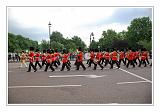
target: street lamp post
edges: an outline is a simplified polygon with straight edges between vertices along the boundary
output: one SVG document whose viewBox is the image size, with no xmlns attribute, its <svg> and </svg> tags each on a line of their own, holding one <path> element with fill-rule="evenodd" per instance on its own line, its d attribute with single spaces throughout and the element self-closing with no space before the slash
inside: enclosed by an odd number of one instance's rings
<svg viewBox="0 0 160 112">
<path fill-rule="evenodd" d="M 50 41 L 49 39 L 50 50 L 51 48 L 51 37 L 50 39 L 51 35 L 50 32 L 50 28 L 52 24 L 49 22 L 48 26 L 49 28 L 49 37 Z"/>
<path fill-rule="evenodd" d="M 94 36 L 93 31 L 90 35 L 90 45 L 92 41 L 91 37 L 93 36 L 93 40 L 94 40 Z"/>
</svg>

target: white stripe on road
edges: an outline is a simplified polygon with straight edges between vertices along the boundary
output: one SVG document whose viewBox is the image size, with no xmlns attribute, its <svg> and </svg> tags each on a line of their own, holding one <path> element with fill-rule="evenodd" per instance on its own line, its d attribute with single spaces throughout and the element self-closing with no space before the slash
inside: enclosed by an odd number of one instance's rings
<svg viewBox="0 0 160 112">
<path fill-rule="evenodd" d="M 55 85 L 53 86 L 10 86 L 7 88 L 52 88 L 65 87 L 79 87 L 83 85 Z"/>
<path fill-rule="evenodd" d="M 150 83 L 151 83 L 153 82 L 149 80 L 140 76 L 135 74 L 123 69 L 119 68 L 119 70 L 123 71 L 134 76 L 144 80 Z"/>
<path fill-rule="evenodd" d="M 59 78 L 63 78 L 76 77 L 82 77 L 93 78 L 97 78 L 107 76 L 105 75 L 98 76 L 96 75 L 56 75 L 58 76 L 53 75 L 48 77 Z"/>
<path fill-rule="evenodd" d="M 149 81 L 137 81 L 133 82 L 120 82 L 115 84 L 129 84 L 138 83 L 147 82 Z"/>
</svg>

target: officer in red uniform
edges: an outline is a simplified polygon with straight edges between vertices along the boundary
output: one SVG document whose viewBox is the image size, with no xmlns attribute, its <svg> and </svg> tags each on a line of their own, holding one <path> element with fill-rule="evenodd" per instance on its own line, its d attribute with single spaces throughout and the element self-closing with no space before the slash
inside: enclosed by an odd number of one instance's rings
<svg viewBox="0 0 160 112">
<path fill-rule="evenodd" d="M 95 64 L 94 59 L 95 55 L 93 51 L 93 48 L 92 50 L 91 48 L 90 53 L 89 66 L 87 67 L 91 67 L 92 62 L 95 66 Z"/>
<path fill-rule="evenodd" d="M 57 58 L 55 53 L 54 50 L 51 50 L 51 61 L 52 59 L 51 66 L 55 65 L 54 66 L 57 68 L 58 68 L 58 66 L 56 62 L 56 58 Z"/>
<path fill-rule="evenodd" d="M 105 56 L 104 49 L 100 51 L 101 59 L 101 63 L 103 66 L 103 64 L 105 60 Z"/>
<path fill-rule="evenodd" d="M 36 60 L 35 64 L 35 68 L 36 68 L 38 63 L 39 66 L 41 70 L 42 67 L 40 63 L 39 64 L 41 54 L 40 53 L 38 49 L 36 49 L 35 60 Z"/>
<path fill-rule="evenodd" d="M 31 66 L 34 70 L 35 73 L 37 70 L 35 66 L 33 65 L 34 59 L 34 51 L 33 53 L 34 48 L 32 47 L 30 47 L 30 51 L 28 55 L 29 57 L 29 67 L 27 72 L 30 72 L 31 70 Z"/>
<path fill-rule="evenodd" d="M 140 51 L 142 51 L 141 56 L 141 60 L 139 64 L 139 67 L 141 67 L 141 64 L 145 64 L 144 68 L 145 67 L 147 66 L 146 61 L 147 53 L 145 48 L 141 48 L 143 49 Z"/>
<path fill-rule="evenodd" d="M 41 56 L 42 64 L 42 68 L 45 64 L 46 66 L 46 50 L 43 50 L 43 54 Z"/>
<path fill-rule="evenodd" d="M 109 49 L 107 47 L 105 54 L 104 55 L 105 61 L 105 65 L 103 66 L 107 66 L 109 64 L 110 56 Z"/>
<path fill-rule="evenodd" d="M 136 52 L 133 48 L 132 53 L 133 51 L 133 61 L 137 66 L 136 56 Z"/>
<path fill-rule="evenodd" d="M 68 60 L 69 54 L 64 48 L 62 56 L 62 64 L 63 62 L 62 66 L 61 71 L 63 71 L 65 67 L 66 67 L 69 72 L 70 68 L 68 64 Z"/>
<path fill-rule="evenodd" d="M 125 57 L 124 50 L 122 48 L 121 51 L 119 54 L 119 65 L 121 65 L 121 60 L 125 66 L 126 64 L 124 59 Z"/>
<path fill-rule="evenodd" d="M 140 58 L 139 60 L 141 53 L 140 55 L 140 51 L 141 50 L 137 49 L 136 54 L 136 62 L 138 58 L 138 62 L 140 63 Z"/>
<path fill-rule="evenodd" d="M 128 69 L 129 65 L 129 64 L 133 65 L 134 68 L 135 66 L 133 60 L 134 59 L 134 55 L 130 47 L 129 49 L 129 53 L 128 51 L 127 56 L 128 62 L 126 66 Z"/>
<path fill-rule="evenodd" d="M 55 53 L 54 54 L 56 58 L 55 63 L 56 61 L 56 64 L 60 65 L 59 57 L 60 55 L 57 49 L 55 49 Z"/>
<path fill-rule="evenodd" d="M 46 63 L 47 61 L 46 67 L 44 71 L 47 72 L 49 66 L 50 68 L 52 71 L 52 72 L 56 70 L 52 67 L 51 62 L 52 64 L 51 60 L 52 56 L 51 54 L 51 50 L 49 48 L 47 51 L 46 59 Z"/>
<path fill-rule="evenodd" d="M 83 63 L 82 60 L 83 62 L 83 55 L 81 47 L 80 46 L 78 50 L 79 52 L 77 55 L 77 69 L 75 70 L 79 70 L 80 64 L 82 66 L 83 70 L 86 70 L 86 68 Z"/>
<path fill-rule="evenodd" d="M 111 54 L 111 60 L 112 58 L 111 67 L 110 69 L 113 69 L 113 66 L 116 62 L 117 67 L 120 68 L 120 66 L 118 60 L 118 54 L 116 50 L 114 48 L 113 51 Z"/>
<path fill-rule="evenodd" d="M 96 62 L 94 63 L 96 63 L 93 70 L 96 70 L 97 64 L 101 67 L 101 69 L 102 71 L 104 67 L 101 65 L 101 56 L 102 56 L 99 50 L 98 53 L 96 55 Z"/>
</svg>

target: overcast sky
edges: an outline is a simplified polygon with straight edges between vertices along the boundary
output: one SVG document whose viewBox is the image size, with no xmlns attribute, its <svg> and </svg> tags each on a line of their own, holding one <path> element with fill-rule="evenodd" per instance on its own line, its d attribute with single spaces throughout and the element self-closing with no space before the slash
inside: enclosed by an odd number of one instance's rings
<svg viewBox="0 0 160 112">
<path fill-rule="evenodd" d="M 118 32 L 125 30 L 127 30 L 127 28 L 130 24 L 131 20 L 135 19 L 134 18 L 148 16 L 152 19 L 152 9 L 150 8 L 133 8 L 126 7 L 128 8 L 108 7 L 9 7 L 8 10 L 8 31 L 15 34 L 19 34 L 26 37 L 30 38 L 33 40 L 37 40 L 39 43 L 42 39 L 47 40 L 49 40 L 49 30 L 48 26 L 49 20 L 52 24 L 51 31 L 58 31 L 62 33 L 65 38 L 67 37 L 70 38 L 76 35 L 82 38 L 83 41 L 88 45 L 89 45 L 90 36 L 91 32 L 93 32 L 95 36 L 95 40 L 97 41 L 101 36 L 103 31 L 107 31 L 107 29 L 112 29 Z"/>
</svg>

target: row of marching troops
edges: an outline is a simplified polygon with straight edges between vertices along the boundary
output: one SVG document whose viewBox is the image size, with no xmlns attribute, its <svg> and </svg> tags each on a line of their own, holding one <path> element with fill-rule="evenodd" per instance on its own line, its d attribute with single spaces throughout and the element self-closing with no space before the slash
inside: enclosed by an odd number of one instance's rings
<svg viewBox="0 0 160 112">
<path fill-rule="evenodd" d="M 141 51 L 137 51 L 133 49 L 129 48 L 127 52 L 123 52 L 125 51 L 122 49 L 120 51 L 116 51 L 116 49 L 113 49 L 112 52 L 109 52 L 109 49 L 106 49 L 105 52 L 101 52 L 100 50 L 90 49 L 90 53 L 89 58 L 87 61 L 88 67 L 91 67 L 92 63 L 94 66 L 93 70 L 96 70 L 98 64 L 100 67 L 102 71 L 105 65 L 106 67 L 109 63 L 110 65 L 110 69 L 112 69 L 114 64 L 116 64 L 119 69 L 121 65 L 121 62 L 123 62 L 123 64 L 128 68 L 131 64 L 134 68 L 138 63 L 140 68 L 143 63 L 145 68 L 149 63 L 149 59 L 148 61 L 149 54 L 148 51 L 144 48 L 141 49 Z M 28 72 L 30 72 L 32 67 L 33 68 L 35 73 L 37 70 L 37 64 L 40 68 L 41 69 L 45 64 L 45 70 L 43 71 L 47 71 L 49 67 L 52 71 L 52 72 L 56 70 L 54 69 L 59 67 L 58 66 L 61 64 L 60 59 L 62 62 L 61 72 L 62 71 L 63 71 L 65 67 L 66 67 L 68 71 L 70 70 L 71 66 L 71 64 L 69 58 L 71 54 L 68 50 L 65 49 L 61 52 L 63 53 L 59 53 L 57 49 L 55 50 L 47 49 L 49 50 L 43 50 L 43 51 L 42 55 L 38 49 L 34 52 L 34 48 L 32 47 L 30 47 L 30 52 L 26 55 L 23 50 L 21 56 L 21 68 L 23 63 L 27 68 L 25 61 L 28 57 L 29 61 L 29 65 L 27 73 Z M 76 55 L 76 60 L 74 64 L 76 66 L 76 70 L 79 70 L 79 67 L 82 66 L 83 70 L 86 70 L 86 68 L 83 63 L 83 53 L 81 48 L 78 48 L 76 52 L 73 53 Z M 138 61 L 139 63 L 136 62 Z M 35 61 L 35 65 L 34 63 Z M 41 65 L 40 63 L 41 61 Z M 150 65 L 151 67 L 151 64 Z"/>
</svg>

